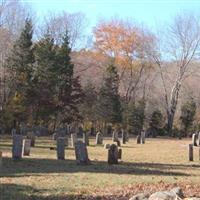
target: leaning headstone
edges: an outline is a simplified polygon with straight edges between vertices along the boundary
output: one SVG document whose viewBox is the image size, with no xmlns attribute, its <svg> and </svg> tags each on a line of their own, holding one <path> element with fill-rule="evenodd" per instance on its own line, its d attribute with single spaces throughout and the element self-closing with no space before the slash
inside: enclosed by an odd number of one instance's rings
<svg viewBox="0 0 200 200">
<path fill-rule="evenodd" d="M 139 143 L 140 145 L 141 137 L 139 134 L 136 139 L 138 145 Z"/>
<path fill-rule="evenodd" d="M 193 144 L 189 144 L 189 161 L 193 161 Z"/>
<path fill-rule="evenodd" d="M 89 140 L 88 133 L 84 132 L 83 133 L 83 143 L 85 143 L 88 147 L 89 145 Z"/>
<path fill-rule="evenodd" d="M 23 140 L 23 136 L 21 135 L 16 135 L 18 134 L 14 135 L 13 136 L 13 141 L 12 152 L 12 156 L 13 160 L 20 160 L 22 157 L 22 150 Z"/>
<path fill-rule="evenodd" d="M 81 141 L 77 141 L 77 143 L 75 145 L 75 153 L 77 164 L 89 164 L 90 162 L 89 158 L 88 157 L 87 147 L 86 144 Z"/>
<path fill-rule="evenodd" d="M 0 169 L 2 167 L 3 163 L 2 158 L 3 156 L 1 150 L 0 153 Z"/>
<path fill-rule="evenodd" d="M 110 144 L 105 144 L 104 147 L 104 149 L 109 149 L 110 148 Z"/>
<path fill-rule="evenodd" d="M 117 142 L 118 140 L 118 133 L 115 129 L 113 132 L 112 140 L 113 142 Z"/>
<path fill-rule="evenodd" d="M 26 138 L 31 140 L 31 147 L 34 147 L 35 145 L 35 134 L 32 132 L 28 132 L 27 136 L 28 137 Z"/>
<path fill-rule="evenodd" d="M 29 156 L 30 154 L 31 144 L 31 140 L 29 139 L 24 139 L 23 142 L 23 156 Z"/>
<path fill-rule="evenodd" d="M 145 144 L 145 131 L 142 131 L 141 134 L 141 144 Z"/>
<path fill-rule="evenodd" d="M 98 132 L 96 135 L 96 144 L 98 145 L 99 144 L 103 144 L 103 136 L 101 132 Z"/>
<path fill-rule="evenodd" d="M 65 138 L 63 137 L 58 137 L 57 140 L 57 159 L 62 160 L 66 159 L 65 158 Z"/>
<path fill-rule="evenodd" d="M 122 149 L 119 149 L 118 152 L 118 159 L 121 159 L 122 157 Z"/>
<path fill-rule="evenodd" d="M 112 144 L 108 150 L 108 164 L 118 164 L 118 160 L 119 154 L 118 153 L 118 149 L 117 145 L 113 144 Z"/>
<path fill-rule="evenodd" d="M 71 147 L 75 148 L 73 147 L 75 147 L 75 143 L 77 142 L 77 137 L 76 133 L 72 133 L 71 136 Z"/>
</svg>

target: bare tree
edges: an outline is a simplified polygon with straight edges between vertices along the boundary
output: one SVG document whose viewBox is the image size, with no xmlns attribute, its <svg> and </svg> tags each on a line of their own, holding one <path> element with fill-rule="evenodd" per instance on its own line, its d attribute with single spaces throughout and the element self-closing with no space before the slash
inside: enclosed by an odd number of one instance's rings
<svg viewBox="0 0 200 200">
<path fill-rule="evenodd" d="M 177 15 L 172 24 L 167 30 L 165 48 L 166 52 L 162 52 L 161 48 L 157 48 L 151 55 L 154 61 L 157 65 L 159 67 L 161 78 L 163 84 L 164 92 L 167 117 L 167 125 L 168 133 L 171 134 L 175 115 L 179 98 L 180 91 L 182 87 L 183 81 L 189 76 L 191 67 L 193 62 L 199 58 L 200 36 L 200 24 L 198 18 L 192 15 Z M 175 64 L 176 78 L 171 81 L 172 86 L 169 93 L 166 77 L 164 71 L 169 63 L 171 63 L 171 65 Z"/>
</svg>

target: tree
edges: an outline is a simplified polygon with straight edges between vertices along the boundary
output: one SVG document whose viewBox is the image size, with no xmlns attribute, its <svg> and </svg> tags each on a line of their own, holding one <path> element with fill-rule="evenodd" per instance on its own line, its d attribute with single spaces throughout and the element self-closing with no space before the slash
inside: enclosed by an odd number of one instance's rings
<svg viewBox="0 0 200 200">
<path fill-rule="evenodd" d="M 140 134 L 143 128 L 145 116 L 145 103 L 144 99 L 142 99 L 136 104 L 135 102 L 131 102 L 129 103 L 128 114 L 128 126 L 131 132 L 135 134 Z"/>
<path fill-rule="evenodd" d="M 190 76 L 192 72 L 192 63 L 197 59 L 199 55 L 200 41 L 200 26 L 199 19 L 193 15 L 189 15 L 183 14 L 185 15 L 179 15 L 175 18 L 174 22 L 167 30 L 167 40 L 165 44 L 165 49 L 166 50 L 162 51 L 162 45 L 158 44 L 156 50 L 152 51 L 150 55 L 159 68 L 162 82 L 164 91 L 165 108 L 167 117 L 167 128 L 169 135 L 172 135 L 172 129 L 175 115 L 179 98 L 180 91 L 181 91 L 184 80 Z M 171 85 L 170 92 L 167 86 L 167 81 L 170 78 L 165 76 L 164 69 L 166 69 L 168 62 L 164 59 L 161 58 L 166 56 L 167 55 L 169 59 L 173 60 L 175 65 L 176 77 L 170 80 L 172 87 Z"/>
<path fill-rule="evenodd" d="M 30 19 L 26 19 L 25 26 L 22 31 L 19 38 L 15 43 L 11 53 L 7 60 L 6 65 L 8 69 L 9 73 L 9 80 L 10 92 L 11 90 L 9 97 L 10 101 L 16 102 L 21 106 L 25 106 L 28 104 L 29 100 L 29 93 L 31 90 L 33 69 L 33 65 L 35 61 L 34 56 L 33 49 L 32 36 L 33 34 L 32 23 Z M 15 120 L 19 121 L 20 116 L 19 109 L 15 110 L 13 106 L 13 113 L 17 112 L 18 113 L 17 118 L 19 118 Z M 21 115 L 23 115 L 23 112 L 21 112 Z M 15 101 L 15 99 L 19 100 Z"/>
<path fill-rule="evenodd" d="M 102 85 L 99 92 L 98 101 L 98 106 L 97 110 L 99 118 L 103 121 L 107 123 L 111 123 L 116 124 L 121 123 L 122 119 L 122 114 L 120 98 L 118 91 L 119 85 L 119 76 L 118 76 L 116 67 L 112 64 L 110 64 L 107 69 L 106 72 Z"/>
<path fill-rule="evenodd" d="M 184 135 L 187 135 L 188 137 L 189 133 L 188 132 L 191 127 L 192 127 L 194 119 L 194 117 L 196 113 L 196 104 L 194 100 L 192 99 L 188 101 L 183 104 L 181 108 L 181 114 L 180 118 L 183 129 Z"/>
</svg>

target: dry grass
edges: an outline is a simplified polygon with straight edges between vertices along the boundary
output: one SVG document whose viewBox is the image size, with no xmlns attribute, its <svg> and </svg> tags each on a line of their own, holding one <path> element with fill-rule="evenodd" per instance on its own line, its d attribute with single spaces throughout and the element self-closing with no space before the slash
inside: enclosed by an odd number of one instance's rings
<svg viewBox="0 0 200 200">
<path fill-rule="evenodd" d="M 21 161 L 17 162 L 12 161 L 11 156 L 11 138 L 5 137 L 0 140 L 0 148 L 3 152 L 3 166 L 0 172 L 0 200 L 51 199 L 56 199 L 60 200 L 69 199 L 81 199 L 85 196 L 89 199 L 95 197 L 95 199 L 112 199 L 113 196 L 118 196 L 122 199 L 127 199 L 129 195 L 142 190 L 153 188 L 152 191 L 161 186 L 168 187 L 178 184 L 185 186 L 189 188 L 196 186 L 200 188 L 198 184 L 200 179 L 200 163 L 198 160 L 198 148 L 195 149 L 195 162 L 188 162 L 188 145 L 191 140 L 159 139 L 147 139 L 146 145 L 137 145 L 134 138 L 129 141 L 126 145 L 122 145 L 122 160 L 119 165 L 108 166 L 107 161 L 107 151 L 101 146 L 94 146 L 95 138 L 90 138 L 90 145 L 88 148 L 89 154 L 92 164 L 87 166 L 76 165 L 74 151 L 74 149 L 66 149 L 66 161 L 56 161 L 56 151 L 48 149 L 50 146 L 54 146 L 54 142 L 48 138 L 39 138 L 36 143 L 36 147 L 31 149 L 31 156 L 25 158 Z M 110 138 L 105 138 L 104 143 L 111 142 Z"/>
</svg>

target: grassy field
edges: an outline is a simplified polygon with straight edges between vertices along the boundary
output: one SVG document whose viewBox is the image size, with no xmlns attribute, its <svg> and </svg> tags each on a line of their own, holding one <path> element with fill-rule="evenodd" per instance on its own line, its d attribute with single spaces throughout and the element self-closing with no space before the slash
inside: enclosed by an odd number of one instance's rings
<svg viewBox="0 0 200 200">
<path fill-rule="evenodd" d="M 74 149 L 70 148 L 66 149 L 66 161 L 60 161 L 56 160 L 56 151 L 48 149 L 56 144 L 49 138 L 37 138 L 36 147 L 32 148 L 30 157 L 26 157 L 21 161 L 12 161 L 11 156 L 11 138 L 3 137 L 0 141 L 0 150 L 3 151 L 3 166 L 0 171 L 0 200 L 32 200 L 36 199 L 47 200 L 84 199 L 116 199 L 127 199 L 135 193 L 146 190 L 152 191 L 164 188 L 172 187 L 176 185 L 181 185 L 185 190 L 188 195 L 200 195 L 200 164 L 197 147 L 195 150 L 195 162 L 188 162 L 188 145 L 191 140 L 161 139 L 147 139 L 146 145 L 137 145 L 134 137 L 126 144 L 122 146 L 122 161 L 117 165 L 107 165 L 107 151 L 101 145 L 95 146 L 95 138 L 90 138 L 90 146 L 88 147 L 89 157 L 92 162 L 92 165 L 83 166 L 77 165 L 75 161 Z M 106 138 L 103 143 L 110 143 L 112 139 Z"/>
</svg>

